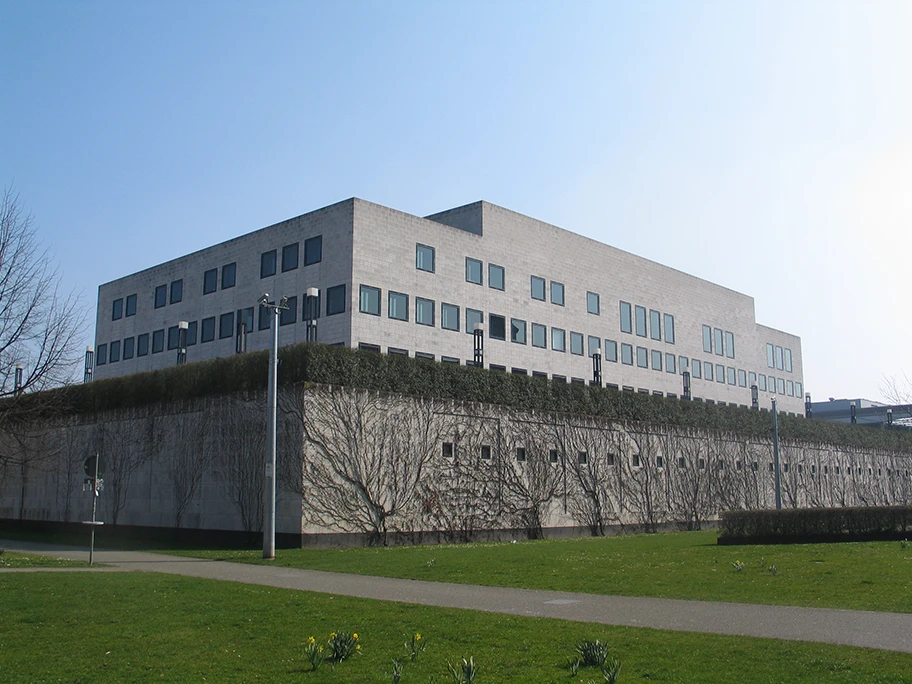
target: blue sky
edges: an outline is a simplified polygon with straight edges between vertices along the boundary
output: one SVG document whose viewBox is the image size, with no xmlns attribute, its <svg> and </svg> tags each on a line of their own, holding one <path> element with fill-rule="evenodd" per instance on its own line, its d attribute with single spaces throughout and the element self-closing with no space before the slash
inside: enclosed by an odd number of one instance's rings
<svg viewBox="0 0 912 684">
<path fill-rule="evenodd" d="M 0 0 L 0 182 L 14 184 L 60 264 L 67 287 L 80 289 L 93 322 L 96 287 L 103 282 L 354 195 L 421 216 L 482 198 L 754 296 L 758 321 L 802 336 L 806 387 L 818 401 L 829 396 L 879 398 L 884 377 L 912 372 L 912 317 L 907 306 L 912 204 L 912 3 L 903 0 L 563 2 L 517 1 L 326 2 L 134 0 L 130 2 Z"/>
</svg>

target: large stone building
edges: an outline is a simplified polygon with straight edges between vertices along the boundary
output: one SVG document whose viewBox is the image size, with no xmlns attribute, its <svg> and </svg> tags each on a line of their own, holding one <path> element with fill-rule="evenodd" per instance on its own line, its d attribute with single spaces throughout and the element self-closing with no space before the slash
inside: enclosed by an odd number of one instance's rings
<svg viewBox="0 0 912 684">
<path fill-rule="evenodd" d="M 317 341 L 453 363 L 473 363 L 476 324 L 483 324 L 485 367 L 562 381 L 590 382 L 593 378 L 593 353 L 600 353 L 602 385 L 675 397 L 683 395 L 684 373 L 689 373 L 693 399 L 750 406 L 752 385 L 757 385 L 760 407 L 776 396 L 781 411 L 804 412 L 801 347 L 799 337 L 756 323 L 753 298 L 484 201 L 423 218 L 357 199 L 349 199 L 101 285 L 97 304 L 95 377 L 100 379 L 164 367 L 176 363 L 181 321 L 187 322 L 187 358 L 189 362 L 269 347 L 271 314 L 257 302 L 265 292 L 275 301 L 287 296 L 288 309 L 280 316 L 280 345 L 306 341 L 312 311 L 316 314 Z"/>
</svg>

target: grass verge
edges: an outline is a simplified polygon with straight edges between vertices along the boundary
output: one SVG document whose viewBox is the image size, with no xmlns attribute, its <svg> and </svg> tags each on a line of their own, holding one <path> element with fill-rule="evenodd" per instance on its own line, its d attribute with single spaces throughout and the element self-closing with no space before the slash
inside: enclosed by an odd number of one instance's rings
<svg viewBox="0 0 912 684">
<path fill-rule="evenodd" d="M 9 568 L 49 568 L 88 567 L 88 562 L 55 558 L 48 556 L 27 554 L 12 552 L 3 552 L 0 555 L 0 569 Z"/>
<path fill-rule="evenodd" d="M 363 684 L 391 682 L 392 659 L 404 656 L 404 645 L 414 633 L 421 633 L 427 649 L 413 662 L 405 662 L 401 684 L 445 682 L 446 665 L 473 656 L 479 670 L 477 683 L 517 684 L 601 681 L 597 671 L 584 669 L 572 678 L 566 663 L 581 639 L 601 639 L 622 663 L 620 682 L 648 681 L 686 683 L 707 682 L 849 682 L 892 683 L 912 681 L 912 655 L 865 649 L 772 640 L 616 627 L 391 603 L 165 575 L 140 573 L 38 574 L 0 574 L 0 594 L 3 598 L 4 618 L 0 625 L 0 680 L 5 682 L 288 681 Z M 332 669 L 328 663 L 313 673 L 303 651 L 310 635 L 324 642 L 330 632 L 358 632 L 360 653 Z"/>
</svg>

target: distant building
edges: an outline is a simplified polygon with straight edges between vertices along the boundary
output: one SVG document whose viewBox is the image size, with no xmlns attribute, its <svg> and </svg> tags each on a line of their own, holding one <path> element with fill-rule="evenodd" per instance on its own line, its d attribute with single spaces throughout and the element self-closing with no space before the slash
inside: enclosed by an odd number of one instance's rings
<svg viewBox="0 0 912 684">
<path fill-rule="evenodd" d="M 422 218 L 358 199 L 349 199 L 101 285 L 97 304 L 95 377 L 101 379 L 174 365 L 180 340 L 179 322 L 186 321 L 188 362 L 269 347 L 271 314 L 257 303 L 264 292 L 273 300 L 288 297 L 288 309 L 280 319 L 280 345 L 308 340 L 308 319 L 315 318 L 318 342 L 452 363 L 473 363 L 476 326 L 483 326 L 483 363 L 487 368 L 559 381 L 592 382 L 594 353 L 601 359 L 601 385 L 677 398 L 683 394 L 683 373 L 689 373 L 693 399 L 745 406 L 751 405 L 751 385 L 757 385 L 761 408 L 775 395 L 781 412 L 804 413 L 801 338 L 756 323 L 754 298 L 483 201 Z M 723 258 L 708 244 L 706 258 Z"/>
<path fill-rule="evenodd" d="M 834 422 L 853 423 L 872 426 L 896 425 L 912 428 L 912 405 L 890 405 L 865 399 L 831 399 L 824 402 L 811 402 L 810 406 L 813 418 L 826 420 Z"/>
</svg>

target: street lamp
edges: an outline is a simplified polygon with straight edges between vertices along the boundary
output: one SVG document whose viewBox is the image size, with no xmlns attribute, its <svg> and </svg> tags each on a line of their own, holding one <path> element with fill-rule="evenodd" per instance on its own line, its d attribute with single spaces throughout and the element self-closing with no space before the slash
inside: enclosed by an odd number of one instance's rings
<svg viewBox="0 0 912 684">
<path fill-rule="evenodd" d="M 94 346 L 88 345 L 86 349 L 85 357 L 84 376 L 84 383 L 92 382 L 91 381 L 93 377 L 94 361 Z"/>
<path fill-rule="evenodd" d="M 319 289 L 312 287 L 306 289 L 304 302 L 306 342 L 317 342 L 317 319 L 319 315 Z"/>
<path fill-rule="evenodd" d="M 772 411 L 773 435 L 773 448 L 775 475 L 775 489 L 776 507 L 778 511 L 782 508 L 781 491 L 780 461 L 779 448 L 778 420 L 777 415 L 777 401 L 775 397 L 771 397 Z"/>
<path fill-rule="evenodd" d="M 179 321 L 178 326 L 178 334 L 177 365 L 181 365 L 186 363 L 187 355 L 187 337 L 189 325 L 187 321 Z"/>
<path fill-rule="evenodd" d="M 683 397 L 686 401 L 691 399 L 691 376 L 689 371 L 685 371 L 682 373 L 683 391 Z"/>
<path fill-rule="evenodd" d="M 480 368 L 484 368 L 484 343 L 483 341 L 484 325 L 479 322 L 474 325 L 473 333 L 474 347 L 474 365 Z"/>
<path fill-rule="evenodd" d="M 812 404 L 810 392 L 805 395 L 805 418 L 812 418 Z"/>
<path fill-rule="evenodd" d="M 757 410 L 759 407 L 758 386 L 756 384 L 752 384 L 750 388 L 751 392 L 751 408 Z"/>
<path fill-rule="evenodd" d="M 892 408 L 888 408 L 886 412 L 887 421 L 887 425 L 892 428 L 893 422 L 893 412 Z"/>
<path fill-rule="evenodd" d="M 850 417 L 852 425 L 857 423 L 856 406 L 854 401 L 850 403 Z"/>
<path fill-rule="evenodd" d="M 258 301 L 261 306 L 270 310 L 273 316 L 272 325 L 273 334 L 269 362 L 267 400 L 267 426 L 269 451 L 265 467 L 264 490 L 263 559 L 275 559 L 275 551 L 276 483 L 275 478 L 276 463 L 277 365 L 279 317 L 281 311 L 288 310 L 287 297 L 283 297 L 279 304 L 269 301 L 269 293 L 264 293 Z"/>
<path fill-rule="evenodd" d="M 23 379 L 23 367 L 20 363 L 15 365 L 14 386 L 14 395 L 19 397 L 22 393 Z"/>
<path fill-rule="evenodd" d="M 597 343 L 592 354 L 593 372 L 593 385 L 601 387 L 602 383 L 602 372 L 601 363 L 600 344 Z"/>
</svg>

